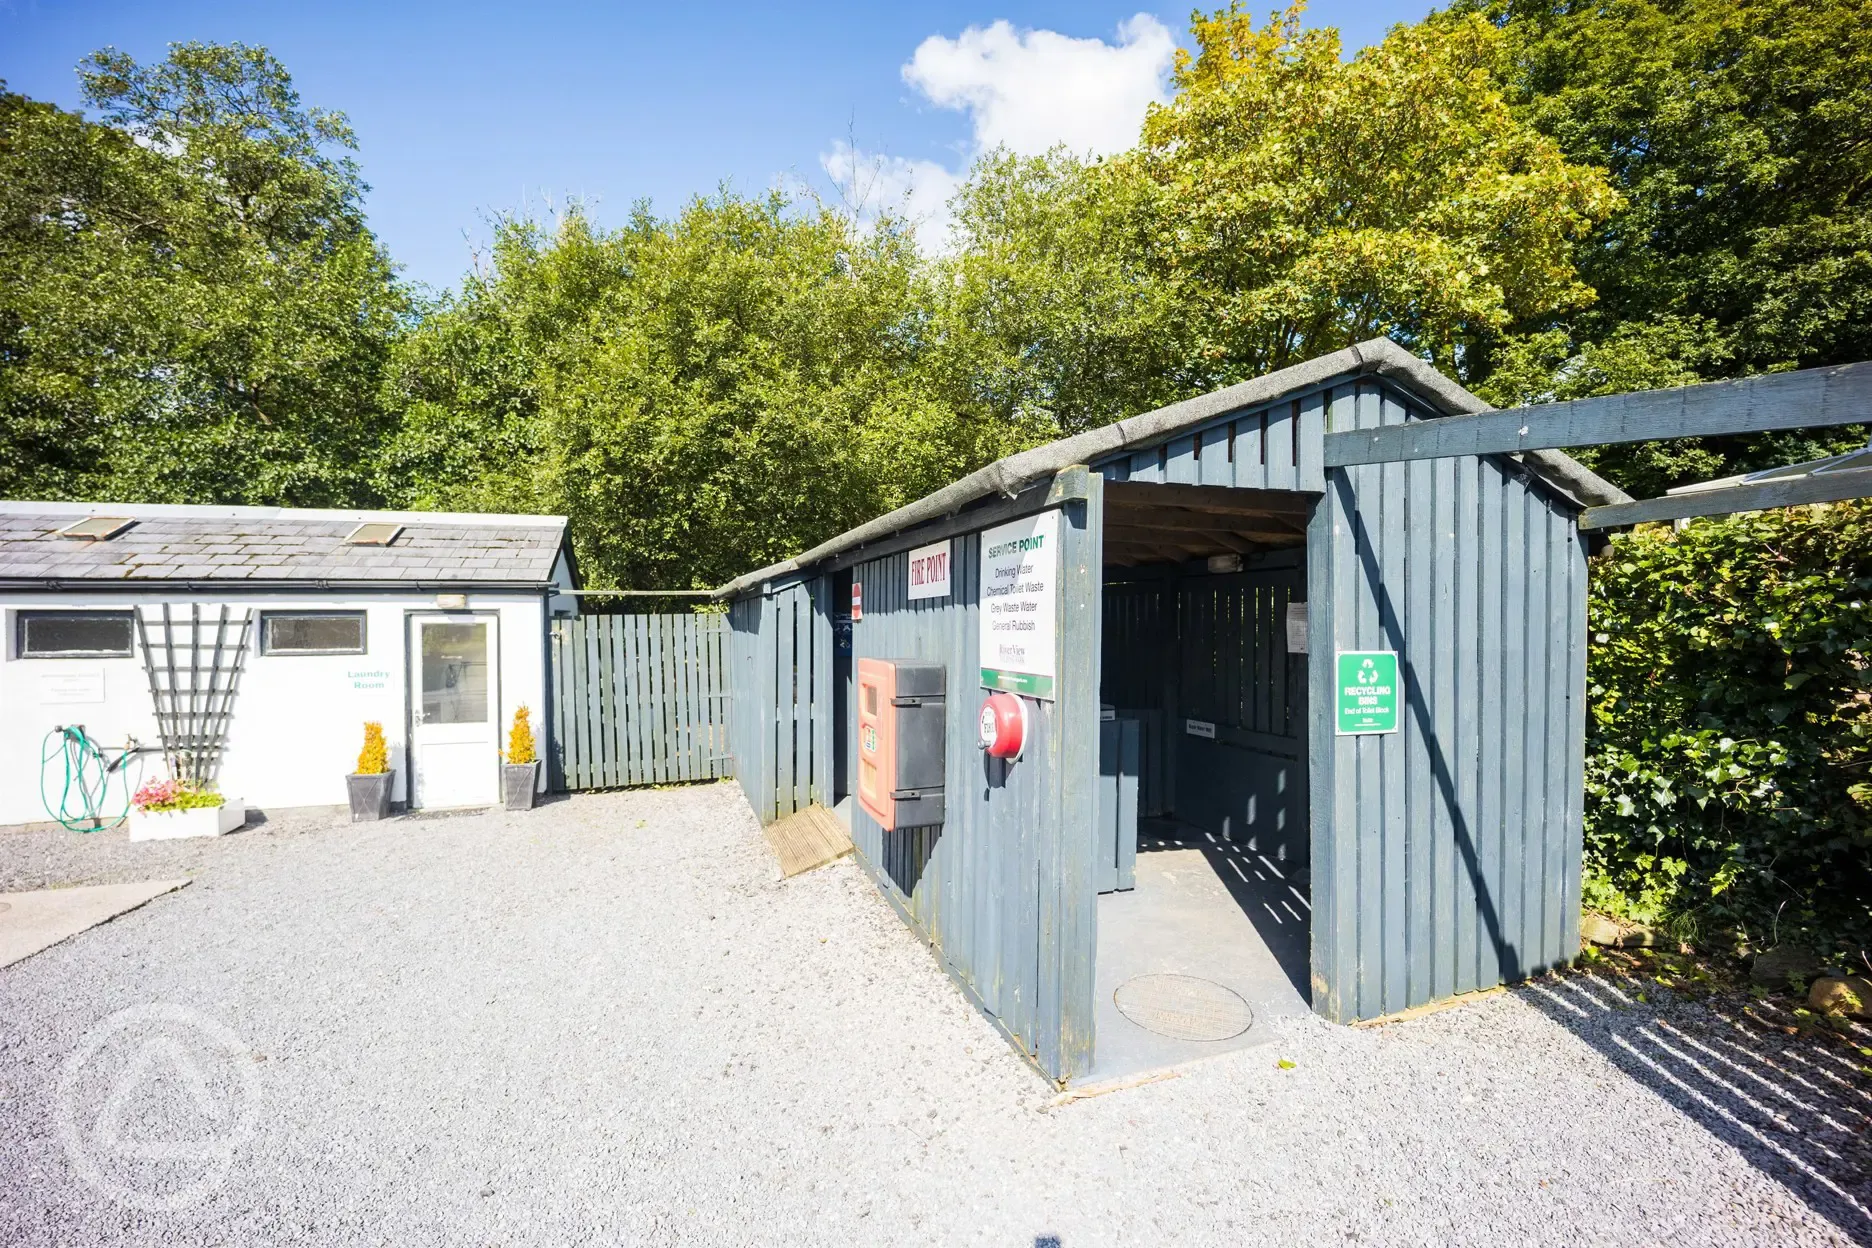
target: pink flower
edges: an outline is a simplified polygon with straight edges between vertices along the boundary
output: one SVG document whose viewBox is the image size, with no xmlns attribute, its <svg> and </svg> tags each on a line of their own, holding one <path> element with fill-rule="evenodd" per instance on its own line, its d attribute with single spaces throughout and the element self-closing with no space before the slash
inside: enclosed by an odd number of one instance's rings
<svg viewBox="0 0 1872 1248">
<path fill-rule="evenodd" d="M 132 801 L 138 810 L 143 811 L 173 805 L 183 790 L 182 783 L 172 779 L 145 783 L 133 796 Z"/>
</svg>

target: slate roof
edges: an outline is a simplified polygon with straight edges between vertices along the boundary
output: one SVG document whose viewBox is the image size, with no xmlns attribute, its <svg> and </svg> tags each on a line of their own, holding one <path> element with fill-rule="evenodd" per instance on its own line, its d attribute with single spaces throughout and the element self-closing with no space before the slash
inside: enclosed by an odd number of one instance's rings
<svg viewBox="0 0 1872 1248">
<path fill-rule="evenodd" d="M 0 587 L 43 587 L 48 584 L 241 582 L 251 588 L 272 585 L 351 587 L 543 586 L 551 581 L 555 562 L 566 541 L 563 517 L 310 510 L 256 507 L 207 507 L 0 501 Z M 59 536 L 57 531 L 89 516 L 126 516 L 136 523 L 107 541 L 88 541 Z M 362 523 L 399 523 L 403 530 L 389 546 L 352 546 L 344 539 Z"/>
</svg>

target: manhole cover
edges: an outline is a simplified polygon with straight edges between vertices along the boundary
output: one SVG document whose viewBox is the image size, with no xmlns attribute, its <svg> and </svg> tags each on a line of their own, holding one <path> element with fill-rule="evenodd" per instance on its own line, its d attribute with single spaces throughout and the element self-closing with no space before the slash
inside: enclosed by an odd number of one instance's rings
<svg viewBox="0 0 1872 1248">
<path fill-rule="evenodd" d="M 1125 981 L 1114 993 L 1114 1003 L 1124 1016 L 1148 1030 L 1167 1037 L 1195 1041 L 1220 1041 L 1239 1035 L 1250 1027 L 1254 1018 L 1247 1002 L 1232 990 L 1211 981 L 1181 974 L 1147 974 Z"/>
</svg>

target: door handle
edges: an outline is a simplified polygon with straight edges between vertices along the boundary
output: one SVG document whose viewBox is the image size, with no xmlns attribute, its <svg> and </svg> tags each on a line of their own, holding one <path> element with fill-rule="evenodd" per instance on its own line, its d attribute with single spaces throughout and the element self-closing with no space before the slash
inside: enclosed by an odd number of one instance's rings
<svg viewBox="0 0 1872 1248">
<path fill-rule="evenodd" d="M 412 711 L 412 723 L 416 725 L 420 725 L 424 722 L 425 718 L 424 712 L 418 709 Z"/>
</svg>

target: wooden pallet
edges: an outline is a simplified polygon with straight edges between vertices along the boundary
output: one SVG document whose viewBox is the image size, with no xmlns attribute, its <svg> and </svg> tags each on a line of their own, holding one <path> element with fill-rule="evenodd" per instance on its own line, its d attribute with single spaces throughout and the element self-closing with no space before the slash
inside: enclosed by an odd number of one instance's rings
<svg viewBox="0 0 1872 1248">
<path fill-rule="evenodd" d="M 834 861 L 853 850 L 853 845 L 845 828 L 831 811 L 815 803 L 764 828 L 764 833 L 779 862 L 783 878 L 789 878 Z"/>
</svg>

